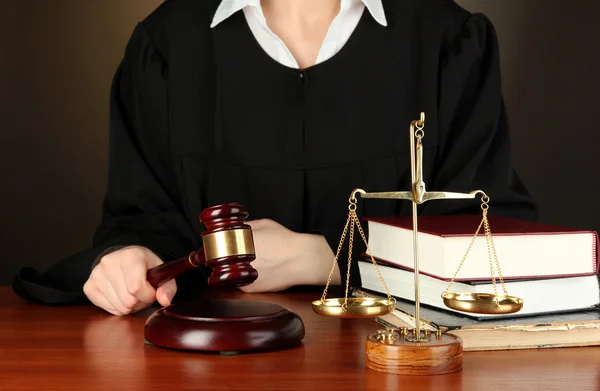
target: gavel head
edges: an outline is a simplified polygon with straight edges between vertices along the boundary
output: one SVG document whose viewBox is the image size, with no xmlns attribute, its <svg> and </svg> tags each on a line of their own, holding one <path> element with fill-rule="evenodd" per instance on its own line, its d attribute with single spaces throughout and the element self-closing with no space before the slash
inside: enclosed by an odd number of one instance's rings
<svg viewBox="0 0 600 391">
<path fill-rule="evenodd" d="M 245 223 L 248 213 L 244 206 L 238 203 L 227 203 L 204 209 L 200 215 L 200 222 L 207 228 L 202 234 L 204 253 L 206 260 L 205 265 L 213 270 L 207 282 L 211 286 L 240 286 L 249 285 L 257 279 L 258 273 L 250 264 L 256 257 L 251 227 Z"/>
</svg>

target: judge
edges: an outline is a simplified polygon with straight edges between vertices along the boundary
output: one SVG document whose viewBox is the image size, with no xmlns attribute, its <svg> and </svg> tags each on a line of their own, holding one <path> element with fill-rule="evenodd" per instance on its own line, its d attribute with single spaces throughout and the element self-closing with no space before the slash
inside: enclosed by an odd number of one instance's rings
<svg viewBox="0 0 600 391">
<path fill-rule="evenodd" d="M 449 0 L 168 0 L 135 27 L 113 81 L 110 103 L 110 167 L 102 219 L 90 248 L 63 260 L 43 274 L 25 267 L 14 281 L 15 291 L 25 298 L 47 304 L 91 303 L 114 315 L 130 314 L 157 301 L 164 306 L 176 299 L 200 295 L 206 287 L 206 278 L 199 269 L 187 273 L 155 290 L 145 281 L 146 269 L 197 250 L 201 244 L 199 214 L 206 206 L 235 201 L 246 205 L 254 231 L 259 279 L 242 289 L 248 292 L 280 291 L 293 286 L 325 284 L 347 215 L 347 199 L 357 186 L 371 192 L 411 189 L 408 124 L 425 111 L 424 179 L 429 189 L 464 192 L 482 188 L 491 198 L 490 213 L 532 220 L 537 218 L 534 203 L 512 167 L 507 114 L 502 94 L 498 42 L 494 27 L 484 15 L 470 13 Z M 366 200 L 359 202 L 358 216 L 405 215 L 411 212 L 410 201 Z M 419 209 L 422 214 L 480 213 L 478 202 L 448 200 L 423 204 Z M 346 283 L 346 261 L 342 256 L 333 284 Z M 350 285 L 360 285 L 360 276 L 354 263 L 350 271 Z"/>
</svg>

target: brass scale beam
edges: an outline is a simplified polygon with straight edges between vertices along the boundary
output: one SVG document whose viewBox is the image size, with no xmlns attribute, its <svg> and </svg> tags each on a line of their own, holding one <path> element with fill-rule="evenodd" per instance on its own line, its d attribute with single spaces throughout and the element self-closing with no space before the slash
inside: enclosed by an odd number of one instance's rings
<svg viewBox="0 0 600 391">
<path fill-rule="evenodd" d="M 425 114 L 421 113 L 420 119 L 411 122 L 410 131 L 411 175 L 412 191 L 372 192 L 366 192 L 361 189 L 354 190 L 351 197 L 355 198 L 357 194 L 366 199 L 390 199 L 407 200 L 412 202 L 413 240 L 414 268 L 415 310 L 415 334 L 419 339 L 421 335 L 420 306 L 419 281 L 419 258 L 417 212 L 417 205 L 422 204 L 428 201 L 444 199 L 474 199 L 477 194 L 486 196 L 484 192 L 480 190 L 476 190 L 466 193 L 433 191 L 427 192 L 425 184 L 423 180 L 423 148 L 422 139 L 424 135 L 423 129 L 425 121 Z"/>
</svg>

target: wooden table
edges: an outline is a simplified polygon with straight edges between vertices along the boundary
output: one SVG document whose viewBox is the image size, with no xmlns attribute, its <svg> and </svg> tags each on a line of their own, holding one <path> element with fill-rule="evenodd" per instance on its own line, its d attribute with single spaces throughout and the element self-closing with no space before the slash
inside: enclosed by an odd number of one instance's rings
<svg viewBox="0 0 600 391">
<path fill-rule="evenodd" d="M 454 374 L 429 377 L 406 377 L 375 372 L 364 367 L 365 337 L 378 329 L 378 325 L 370 319 L 346 320 L 318 316 L 313 313 L 310 302 L 320 297 L 319 293 L 233 295 L 279 303 L 297 312 L 305 321 L 306 335 L 302 346 L 290 350 L 266 353 L 232 356 L 172 351 L 144 344 L 143 337 L 144 320 L 156 308 L 126 317 L 114 317 L 92 306 L 50 308 L 24 302 L 16 297 L 8 287 L 0 287 L 0 390 L 227 390 L 307 390 L 311 391 L 394 390 L 556 390 L 567 391 L 600 390 L 600 351 L 599 347 L 465 353 L 463 371 Z"/>
</svg>

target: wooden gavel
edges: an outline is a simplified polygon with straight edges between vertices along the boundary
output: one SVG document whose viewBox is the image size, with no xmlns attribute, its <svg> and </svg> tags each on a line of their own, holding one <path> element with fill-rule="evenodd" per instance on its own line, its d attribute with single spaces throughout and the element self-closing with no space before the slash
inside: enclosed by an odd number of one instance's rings
<svg viewBox="0 0 600 391">
<path fill-rule="evenodd" d="M 301 318 L 294 312 L 277 304 L 254 300 L 214 298 L 203 298 L 190 301 L 171 304 L 156 311 L 147 319 L 144 329 L 144 339 L 147 344 L 179 350 L 220 352 L 222 354 L 237 354 L 241 352 L 280 349 L 298 345 L 304 337 L 305 329 Z M 207 228 L 202 234 L 203 247 L 179 259 L 157 266 L 147 271 L 147 279 L 152 286 L 157 287 L 180 274 L 194 268 L 205 266 L 212 270 L 207 284 L 212 287 L 249 285 L 257 279 L 258 273 L 250 264 L 256 257 L 251 226 L 245 223 L 248 214 L 244 206 L 238 203 L 229 203 L 206 208 L 200 215 L 200 222 Z"/>
<path fill-rule="evenodd" d="M 208 280 L 209 286 L 217 287 L 226 286 L 242 286 L 249 285 L 257 279 L 258 273 L 250 264 L 256 257 L 251 227 L 245 223 L 248 213 L 244 206 L 238 203 L 228 203 L 214 206 L 204 209 L 200 215 L 200 222 L 207 228 L 202 234 L 203 247 L 179 259 L 161 264 L 147 271 L 147 281 L 155 288 L 191 269 L 206 266 L 212 270 Z"/>
</svg>

